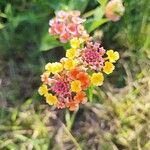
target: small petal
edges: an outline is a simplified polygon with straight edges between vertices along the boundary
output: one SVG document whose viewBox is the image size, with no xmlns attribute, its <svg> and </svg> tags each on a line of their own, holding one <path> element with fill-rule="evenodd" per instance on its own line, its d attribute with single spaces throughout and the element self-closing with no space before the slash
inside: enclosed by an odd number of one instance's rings
<svg viewBox="0 0 150 150">
<path fill-rule="evenodd" d="M 115 51 L 115 52 L 112 50 L 108 50 L 106 54 L 108 55 L 108 57 L 109 61 L 114 63 L 115 62 L 119 59 L 119 53 Z"/>
<path fill-rule="evenodd" d="M 49 71 L 50 73 L 52 68 L 52 63 L 49 63 L 45 65 L 45 70 Z"/>
<path fill-rule="evenodd" d="M 75 95 L 74 100 L 78 102 L 79 103 L 85 103 L 87 101 L 86 94 L 86 93 L 82 91 L 80 92 L 79 92 Z"/>
<path fill-rule="evenodd" d="M 67 107 L 69 107 L 69 110 L 74 111 L 78 109 L 79 108 L 79 104 L 78 103 L 74 101 L 71 101 L 67 103 Z"/>
<path fill-rule="evenodd" d="M 48 84 L 49 80 L 49 77 L 50 73 L 51 72 L 48 71 L 44 72 L 41 76 L 41 81 L 47 84 Z"/>
<path fill-rule="evenodd" d="M 74 48 L 79 48 L 80 46 L 80 40 L 78 38 L 74 38 L 70 40 L 71 47 Z"/>
<path fill-rule="evenodd" d="M 64 62 L 64 68 L 67 70 L 71 70 L 75 68 L 76 64 L 76 62 L 74 60 L 70 59 L 65 59 Z"/>
<path fill-rule="evenodd" d="M 93 73 L 91 77 L 91 83 L 96 86 L 99 86 L 103 84 L 104 78 L 103 74 L 99 72 L 100 73 Z"/>
<path fill-rule="evenodd" d="M 70 34 L 66 32 L 62 33 L 60 36 L 60 40 L 62 43 L 66 43 L 70 38 Z"/>
<path fill-rule="evenodd" d="M 72 49 L 68 49 L 66 53 L 66 57 L 72 59 L 76 56 L 77 52 L 78 51 L 74 48 L 70 48 Z"/>
<path fill-rule="evenodd" d="M 63 71 L 63 65 L 61 63 L 55 62 L 56 63 L 52 63 L 51 72 L 54 74 L 59 73 Z"/>
<path fill-rule="evenodd" d="M 51 94 L 47 94 L 46 97 L 46 102 L 50 105 L 56 105 L 58 101 L 56 96 L 54 96 Z"/>
<path fill-rule="evenodd" d="M 104 67 L 103 66 L 103 71 L 107 74 L 108 74 L 112 73 L 115 68 L 115 66 L 110 62 L 106 61 Z"/>
<path fill-rule="evenodd" d="M 76 81 L 72 81 L 71 84 L 71 91 L 74 92 L 80 92 L 81 90 L 81 82 L 78 80 L 74 80 Z"/>
<path fill-rule="evenodd" d="M 69 23 L 71 24 L 68 24 L 66 30 L 71 34 L 76 35 L 77 33 L 77 25 L 73 23 Z"/>
<path fill-rule="evenodd" d="M 39 87 L 38 92 L 41 96 L 42 95 L 46 96 L 48 94 L 48 90 L 47 85 L 43 84 L 43 85 Z"/>
</svg>

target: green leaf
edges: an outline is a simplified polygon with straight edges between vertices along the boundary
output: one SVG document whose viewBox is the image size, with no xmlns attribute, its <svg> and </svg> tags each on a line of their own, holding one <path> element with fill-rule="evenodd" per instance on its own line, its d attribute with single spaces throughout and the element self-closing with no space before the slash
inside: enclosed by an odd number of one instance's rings
<svg viewBox="0 0 150 150">
<path fill-rule="evenodd" d="M 91 24 L 88 29 L 89 32 L 91 32 L 100 26 L 109 21 L 108 20 L 108 19 L 104 18 L 104 19 L 95 20 L 94 18 Z"/>
<path fill-rule="evenodd" d="M 63 9 L 61 10 L 68 10 L 68 0 L 60 0 L 62 1 L 58 0 L 49 0 L 50 7 L 56 11 L 59 10 Z"/>
<path fill-rule="evenodd" d="M 0 13 L 0 17 L 5 18 L 7 18 L 7 15 L 1 12 Z"/>
<path fill-rule="evenodd" d="M 15 17 L 14 16 L 12 20 L 11 18 L 11 23 L 12 23 L 14 28 L 16 28 L 21 22 L 26 21 L 30 23 L 37 23 L 38 19 L 33 13 L 29 13 L 25 14 L 22 14 Z"/>
<path fill-rule="evenodd" d="M 100 4 L 101 6 L 105 6 L 108 0 L 97 0 Z"/>
<path fill-rule="evenodd" d="M 13 15 L 12 5 L 11 4 L 7 4 L 7 5 L 4 12 L 5 12 L 6 15 L 8 19 L 11 19 Z"/>
<path fill-rule="evenodd" d="M 102 19 L 102 17 L 103 17 L 105 12 L 103 8 L 100 6 L 99 7 L 95 9 L 94 18 L 95 19 Z"/>
<path fill-rule="evenodd" d="M 57 8 L 60 4 L 59 5 L 59 0 L 49 0 L 49 3 L 51 3 L 50 7 L 51 6 L 55 11 Z"/>
<path fill-rule="evenodd" d="M 56 47 L 58 47 L 62 45 L 56 38 L 57 37 L 50 36 L 48 33 L 44 35 L 41 42 L 40 50 L 42 51 L 46 51 Z"/>
<path fill-rule="evenodd" d="M 68 42 L 63 44 L 62 45 L 65 51 L 70 48 L 70 43 Z"/>
<path fill-rule="evenodd" d="M 85 12 L 84 11 L 86 8 L 88 4 L 89 0 L 70 0 L 69 4 L 69 8 L 73 10 L 80 10 L 81 12 Z"/>
<path fill-rule="evenodd" d="M 90 27 L 94 19 L 87 19 L 85 23 L 84 21 L 84 26 L 87 31 L 88 31 L 88 30 Z"/>
<path fill-rule="evenodd" d="M 6 26 L 4 24 L 0 23 L 0 29 L 4 28 Z"/>
<path fill-rule="evenodd" d="M 98 0 L 99 4 L 100 2 L 100 7 L 99 5 L 98 10 L 97 8 L 94 15 L 95 19 L 100 19 L 104 16 L 105 12 L 105 8 L 108 0 Z"/>
</svg>

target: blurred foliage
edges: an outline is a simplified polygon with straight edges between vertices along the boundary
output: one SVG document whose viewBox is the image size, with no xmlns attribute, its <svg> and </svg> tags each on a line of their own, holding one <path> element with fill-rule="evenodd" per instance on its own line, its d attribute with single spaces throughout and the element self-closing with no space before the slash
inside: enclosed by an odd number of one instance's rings
<svg viewBox="0 0 150 150">
<path fill-rule="evenodd" d="M 104 25 L 99 29 L 98 26 L 108 20 L 99 21 L 103 15 L 102 10 L 106 0 L 99 0 L 100 4 L 95 0 L 49 0 L 45 1 L 41 0 L 0 0 L 0 149 L 9 150 L 29 150 L 34 149 L 38 150 L 57 149 L 77 149 L 76 147 L 85 149 L 120 150 L 149 150 L 150 144 L 150 93 L 150 68 L 150 15 L 150 1 L 144 0 L 140 1 L 134 0 L 124 0 L 124 4 L 126 8 L 125 14 L 119 22 L 110 22 Z M 70 9 L 77 9 L 81 10 L 83 16 L 89 19 L 85 26 L 92 34 L 97 35 L 96 40 L 102 40 L 102 45 L 109 49 L 111 48 L 119 51 L 121 58 L 113 75 L 107 80 L 102 88 L 95 91 L 94 104 L 87 103 L 76 115 L 73 126 L 72 133 L 67 131 L 63 123 L 66 117 L 62 111 L 57 111 L 44 104 L 39 102 L 40 99 L 37 93 L 37 89 L 40 83 L 40 75 L 46 62 L 59 60 L 64 55 L 64 51 L 62 47 L 53 48 L 58 44 L 56 40 L 49 36 L 48 39 L 48 20 L 54 16 L 54 12 L 61 9 L 67 10 Z M 40 51 L 50 49 L 50 51 Z"/>
</svg>

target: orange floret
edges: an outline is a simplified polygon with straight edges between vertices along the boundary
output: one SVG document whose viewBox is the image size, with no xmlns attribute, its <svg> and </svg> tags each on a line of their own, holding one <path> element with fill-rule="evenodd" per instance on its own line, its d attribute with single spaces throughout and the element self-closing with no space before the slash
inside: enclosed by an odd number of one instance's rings
<svg viewBox="0 0 150 150">
<path fill-rule="evenodd" d="M 81 91 L 82 92 L 79 92 L 75 95 L 74 100 L 79 103 L 85 103 L 87 100 L 85 92 Z"/>
<path fill-rule="evenodd" d="M 80 72 L 77 76 L 77 79 L 81 82 L 82 88 L 82 89 L 86 89 L 90 84 L 90 80 L 88 74 L 84 72 Z"/>
<path fill-rule="evenodd" d="M 71 101 L 67 103 L 67 108 L 68 106 L 69 110 L 74 111 L 78 109 L 79 108 L 79 104 L 78 103 L 74 101 Z"/>
<path fill-rule="evenodd" d="M 80 73 L 80 69 L 78 68 L 74 68 L 76 69 L 72 69 L 69 74 L 72 79 L 76 79 L 78 74 Z"/>
</svg>

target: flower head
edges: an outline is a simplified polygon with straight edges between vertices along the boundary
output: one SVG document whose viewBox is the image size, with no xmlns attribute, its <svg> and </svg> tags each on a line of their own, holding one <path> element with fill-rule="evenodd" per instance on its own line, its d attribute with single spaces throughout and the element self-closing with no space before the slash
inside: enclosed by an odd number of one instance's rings
<svg viewBox="0 0 150 150">
<path fill-rule="evenodd" d="M 81 50 L 81 52 L 80 59 L 82 64 L 83 62 L 83 65 L 87 68 L 89 68 L 93 70 L 101 71 L 102 68 L 105 60 L 104 60 L 103 56 L 105 53 L 105 49 L 104 51 L 103 47 L 98 47 L 101 46 L 97 43 L 94 43 L 90 42 L 92 43 L 87 43 L 86 47 Z"/>
<path fill-rule="evenodd" d="M 50 20 L 49 22 L 50 28 L 49 27 L 49 32 L 51 35 L 55 35 L 59 36 L 59 38 L 62 43 L 66 43 L 67 42 L 71 39 L 75 37 L 82 37 L 82 35 L 85 39 L 85 37 L 89 37 L 86 31 L 82 25 L 83 21 L 84 23 L 85 21 L 85 19 L 80 18 L 80 12 L 78 11 L 59 11 L 57 12 L 56 13 L 56 17 Z M 82 30 L 81 27 L 81 25 L 82 26 Z"/>
<path fill-rule="evenodd" d="M 62 77 L 58 78 L 57 79 L 53 85 L 52 84 L 51 90 L 57 94 L 55 95 L 63 96 L 67 95 L 69 92 L 69 83 L 66 81 L 68 80 L 66 80 Z"/>
<path fill-rule="evenodd" d="M 117 21 L 120 20 L 121 17 L 124 13 L 125 9 L 122 3 L 122 0 L 111 0 L 111 2 L 110 0 L 106 6 L 106 8 L 105 13 L 107 18 L 113 21 Z"/>
<path fill-rule="evenodd" d="M 71 69 L 69 67 L 69 69 L 65 66 L 65 62 L 61 62 L 64 67 L 62 71 L 55 74 L 52 73 L 49 77 L 48 75 L 48 81 L 50 82 L 45 82 L 42 80 L 45 84 L 42 85 L 39 89 L 39 91 L 40 95 L 44 95 L 46 99 L 46 102 L 50 105 L 55 105 L 57 108 L 62 109 L 68 107 L 70 111 L 71 110 L 77 110 L 79 106 L 79 103 L 85 103 L 87 99 L 86 96 L 85 91 L 90 85 L 90 80 L 88 74 L 83 70 L 79 67 Z M 48 67 L 52 65 L 50 64 L 49 64 L 45 67 L 47 70 L 47 66 L 52 72 L 52 67 Z M 70 58 L 69 61 L 71 60 Z"/>
</svg>

